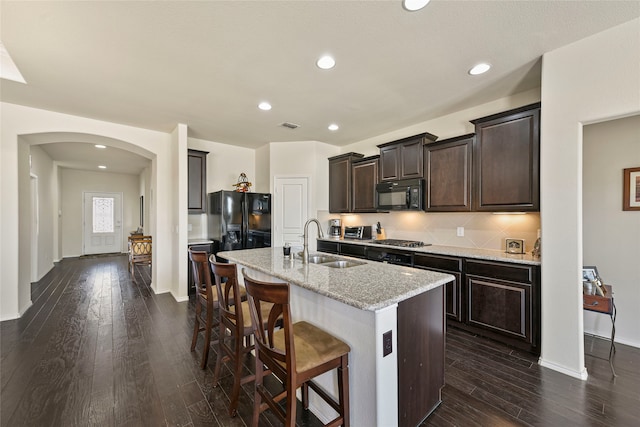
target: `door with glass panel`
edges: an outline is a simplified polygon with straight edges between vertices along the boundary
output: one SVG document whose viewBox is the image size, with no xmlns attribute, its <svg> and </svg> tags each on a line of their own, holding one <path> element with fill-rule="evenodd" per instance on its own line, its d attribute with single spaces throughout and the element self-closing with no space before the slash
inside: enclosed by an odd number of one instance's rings
<svg viewBox="0 0 640 427">
<path fill-rule="evenodd" d="M 84 192 L 84 212 L 83 255 L 93 254 L 110 253 L 122 252 L 122 193 L 108 193 Z"/>
</svg>

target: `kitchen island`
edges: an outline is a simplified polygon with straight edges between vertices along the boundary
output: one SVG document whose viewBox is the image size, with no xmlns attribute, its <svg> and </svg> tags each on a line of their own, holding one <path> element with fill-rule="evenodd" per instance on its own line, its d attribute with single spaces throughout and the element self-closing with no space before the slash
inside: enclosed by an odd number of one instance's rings
<svg viewBox="0 0 640 427">
<path fill-rule="evenodd" d="M 262 280 L 291 283 L 291 306 L 293 321 L 305 320 L 321 327 L 346 342 L 351 348 L 349 360 L 350 402 L 350 419 L 353 426 L 373 426 L 418 425 L 440 403 L 440 390 L 444 384 L 444 335 L 445 329 L 443 285 L 454 280 L 453 275 L 343 257 L 332 256 L 337 259 L 350 261 L 356 265 L 346 268 L 332 268 L 328 264 L 302 264 L 301 259 L 287 260 L 282 253 L 282 247 L 219 252 L 218 257 L 237 263 L 241 281 L 243 266 L 251 277 Z M 334 411 L 311 392 L 310 409 L 324 422 L 333 418 Z M 337 397 L 336 379 L 334 372 L 318 377 L 318 382 L 330 393 Z"/>
</svg>

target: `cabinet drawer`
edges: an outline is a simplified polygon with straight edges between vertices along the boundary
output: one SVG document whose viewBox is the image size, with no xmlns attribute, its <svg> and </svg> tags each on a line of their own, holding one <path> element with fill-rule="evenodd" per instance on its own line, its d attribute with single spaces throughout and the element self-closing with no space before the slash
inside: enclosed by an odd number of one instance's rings
<svg viewBox="0 0 640 427">
<path fill-rule="evenodd" d="M 366 246 L 362 245 L 356 245 L 350 244 L 340 243 L 339 249 L 339 253 L 343 255 L 351 256 L 361 258 L 366 258 Z"/>
<path fill-rule="evenodd" d="M 583 295 L 583 308 L 587 310 L 599 312 L 603 313 L 608 314 L 612 313 L 612 307 L 611 303 L 613 299 L 597 295 Z"/>
<path fill-rule="evenodd" d="M 317 241 L 317 251 L 325 252 L 328 253 L 337 254 L 339 253 L 338 246 L 338 242 Z"/>
<path fill-rule="evenodd" d="M 535 279 L 535 267 L 531 266 L 516 264 L 498 263 L 494 262 L 471 260 L 467 260 L 465 272 L 470 275 L 475 275 L 493 278 L 520 282 L 529 283 L 533 283 Z"/>
<path fill-rule="evenodd" d="M 432 268 L 441 270 L 445 270 L 448 272 L 462 272 L 462 258 L 436 255 L 426 255 L 415 253 L 414 258 L 414 265 L 417 267 Z"/>
</svg>

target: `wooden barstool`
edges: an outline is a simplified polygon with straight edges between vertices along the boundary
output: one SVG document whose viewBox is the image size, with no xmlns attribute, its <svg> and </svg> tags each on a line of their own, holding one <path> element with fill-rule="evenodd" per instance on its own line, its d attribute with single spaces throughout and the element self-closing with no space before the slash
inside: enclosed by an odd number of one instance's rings
<svg viewBox="0 0 640 427">
<path fill-rule="evenodd" d="M 196 289 L 196 309 L 193 336 L 192 338 L 191 351 L 195 350 L 198 337 L 200 332 L 205 332 L 205 340 L 201 363 L 201 369 L 206 369 L 211 339 L 211 333 L 213 328 L 218 325 L 217 318 L 214 314 L 214 310 L 218 308 L 218 295 L 211 282 L 211 275 L 208 264 L 208 254 L 204 251 L 195 251 L 189 250 L 189 256 L 193 271 L 193 278 Z M 205 310 L 203 314 L 203 307 Z"/>
<path fill-rule="evenodd" d="M 302 386 L 302 401 L 304 409 L 308 409 L 308 387 L 312 389 L 338 413 L 337 417 L 325 426 L 349 426 L 349 399 L 348 356 L 351 349 L 347 344 L 321 329 L 304 321 L 292 323 L 289 302 L 289 284 L 264 282 L 251 279 L 243 269 L 244 282 L 247 291 L 254 332 L 256 363 L 253 426 L 257 426 L 260 413 L 269 407 L 287 427 L 294 427 L 296 419 L 296 389 Z M 337 369 L 338 387 L 338 402 L 311 379 L 316 376 Z M 285 389 L 277 394 L 273 394 L 264 387 L 265 366 L 279 379 Z M 267 315 L 263 314 L 263 304 L 272 305 Z M 276 330 L 277 318 L 283 317 L 282 328 Z M 278 402 L 286 398 L 285 413 Z M 261 327 L 266 321 L 266 330 Z"/>
<path fill-rule="evenodd" d="M 247 295 L 244 287 L 239 286 L 237 278 L 237 268 L 235 264 L 220 263 L 215 261 L 215 255 L 210 255 L 209 262 L 214 276 L 218 299 L 220 320 L 219 325 L 218 351 L 213 383 L 215 388 L 218 384 L 222 363 L 230 361 L 233 365 L 234 382 L 230 398 L 229 413 L 232 417 L 236 415 L 241 385 L 253 381 L 256 376 L 251 374 L 242 377 L 243 357 L 255 348 L 250 343 L 250 336 L 253 335 L 253 331 L 248 301 L 242 301 L 242 295 Z M 267 316 L 271 306 L 265 303 L 263 315 Z M 242 307 L 238 311 L 236 307 Z"/>
</svg>

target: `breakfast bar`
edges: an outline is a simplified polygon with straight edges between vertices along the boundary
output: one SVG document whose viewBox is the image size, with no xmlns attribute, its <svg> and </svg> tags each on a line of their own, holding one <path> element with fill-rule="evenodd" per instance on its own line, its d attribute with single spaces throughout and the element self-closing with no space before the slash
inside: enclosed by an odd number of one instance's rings
<svg viewBox="0 0 640 427">
<path fill-rule="evenodd" d="M 454 280 L 453 275 L 327 254 L 311 254 L 309 264 L 303 264 L 301 259 L 285 257 L 281 248 L 258 249 L 221 252 L 215 256 L 238 264 L 238 272 L 242 281 L 242 268 L 254 279 L 276 282 L 288 282 L 291 286 L 291 308 L 294 321 L 304 320 L 319 326 L 347 343 L 351 348 L 349 363 L 350 422 L 355 426 L 372 426 L 417 425 L 440 404 L 440 391 L 444 384 L 444 340 L 445 326 L 444 303 L 444 285 Z M 323 422 L 333 418 L 334 411 L 311 392 L 310 409 Z M 318 383 L 329 393 L 337 397 L 337 384 L 333 375 L 327 374 L 318 378 Z"/>
</svg>

